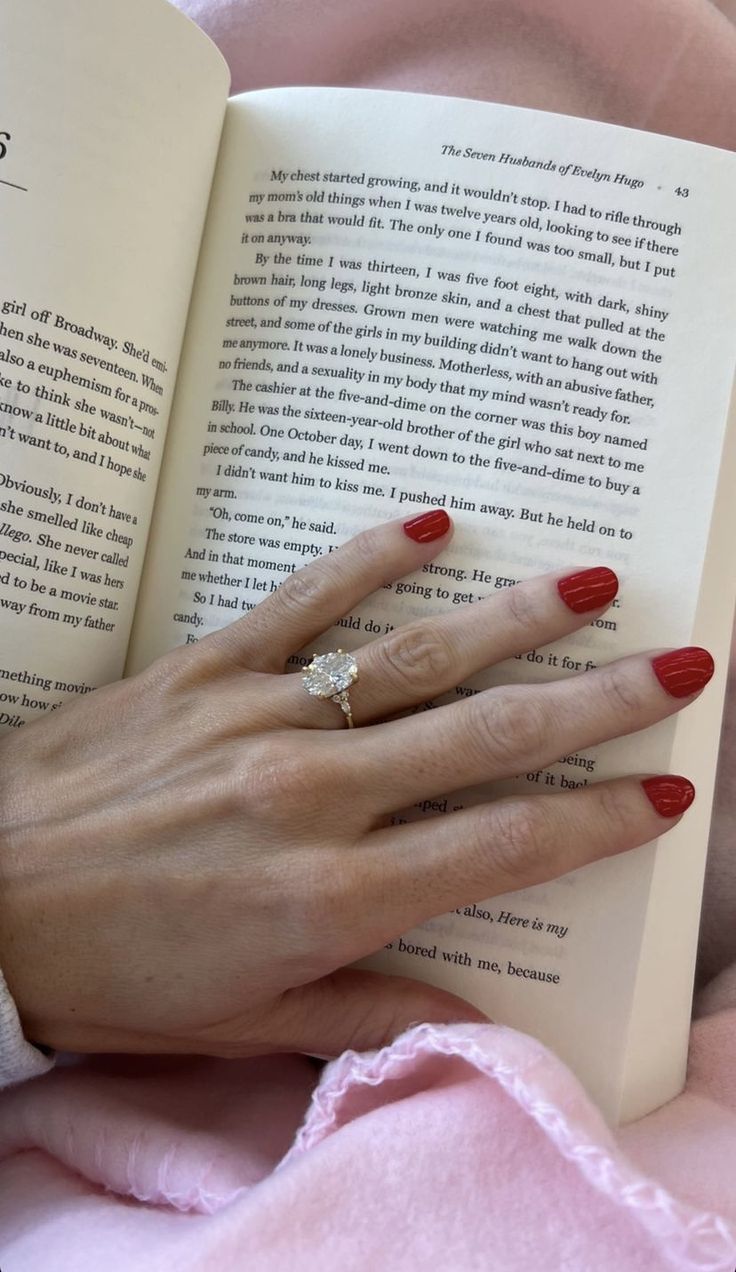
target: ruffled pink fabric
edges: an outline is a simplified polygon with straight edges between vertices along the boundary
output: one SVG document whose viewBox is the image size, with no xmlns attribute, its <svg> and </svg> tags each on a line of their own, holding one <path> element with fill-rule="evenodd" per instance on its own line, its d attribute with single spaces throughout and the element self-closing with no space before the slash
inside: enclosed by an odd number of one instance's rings
<svg viewBox="0 0 736 1272">
<path fill-rule="evenodd" d="M 257 1268 L 372 1272 L 377 1267 L 418 1270 L 434 1263 L 459 1270 L 494 1267 L 528 1272 L 544 1253 L 545 1266 L 583 1272 L 606 1270 L 708 1269 L 732 1272 L 736 1264 L 736 1199 L 730 1185 L 736 1166 L 736 1090 L 713 1072 L 712 1056 L 733 1045 L 736 1012 L 723 1012 L 696 1028 L 688 1094 L 615 1137 L 568 1070 L 532 1038 L 498 1026 L 417 1026 L 377 1054 L 347 1053 L 326 1068 L 309 1101 L 315 1071 L 308 1060 L 87 1062 L 5 1093 L 2 1104 L 0 1220 L 2 1267 L 86 1269 Z"/>
<path fill-rule="evenodd" d="M 345 1054 L 317 1078 L 314 1064 L 302 1057 L 230 1062 L 203 1060 L 96 1060 L 70 1065 L 0 1096 L 0 1267 L 28 1272 L 219 1269 L 391 1270 L 565 1268 L 567 1272 L 657 1272 L 672 1268 L 733 1272 L 736 1262 L 736 875 L 731 849 L 736 811 L 736 754 L 733 695 L 726 730 L 704 931 L 700 1017 L 693 1026 L 687 1090 L 669 1105 L 613 1135 L 564 1065 L 531 1038 L 497 1026 L 419 1026 L 376 1055 Z M 736 148 L 736 4 L 728 0 L 439 0 L 180 0 L 181 6 L 210 32 L 231 62 L 234 92 L 279 84 L 346 84 L 447 93 L 559 110 Z"/>
</svg>

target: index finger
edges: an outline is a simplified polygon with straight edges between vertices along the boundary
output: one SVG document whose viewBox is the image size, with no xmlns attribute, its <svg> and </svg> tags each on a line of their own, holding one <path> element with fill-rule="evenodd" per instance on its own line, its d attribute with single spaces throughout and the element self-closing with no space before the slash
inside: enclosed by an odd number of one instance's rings
<svg viewBox="0 0 736 1272">
<path fill-rule="evenodd" d="M 361 601 L 384 585 L 419 569 L 449 543 L 453 526 L 450 518 L 443 508 L 438 507 L 405 520 L 396 520 L 365 530 L 334 551 L 290 575 L 283 584 L 246 616 L 202 641 L 200 645 L 216 651 L 255 671 L 282 672 L 287 658 L 322 634 Z"/>
</svg>

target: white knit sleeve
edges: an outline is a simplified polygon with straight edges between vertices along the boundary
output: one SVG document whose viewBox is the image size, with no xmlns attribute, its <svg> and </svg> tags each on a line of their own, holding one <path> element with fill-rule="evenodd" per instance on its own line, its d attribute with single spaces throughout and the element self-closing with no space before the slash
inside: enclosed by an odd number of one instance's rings
<svg viewBox="0 0 736 1272">
<path fill-rule="evenodd" d="M 15 1003 L 0 971 L 0 1089 L 43 1074 L 53 1067 L 54 1061 L 53 1055 L 47 1055 L 27 1041 L 24 1036 Z"/>
</svg>

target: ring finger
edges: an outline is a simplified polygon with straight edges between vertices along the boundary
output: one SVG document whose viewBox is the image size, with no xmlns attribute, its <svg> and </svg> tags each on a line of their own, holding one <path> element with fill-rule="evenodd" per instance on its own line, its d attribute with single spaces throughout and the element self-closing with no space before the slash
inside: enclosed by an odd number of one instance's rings
<svg viewBox="0 0 736 1272">
<path fill-rule="evenodd" d="M 615 573 L 604 566 L 567 573 L 544 575 L 503 590 L 480 602 L 465 605 L 453 613 L 406 624 L 354 653 L 359 678 L 350 692 L 350 702 L 355 724 L 366 724 L 422 703 L 451 689 L 479 670 L 569 635 L 606 609 L 619 588 Z M 335 728 L 337 723 L 334 705 L 328 701 L 320 703 L 299 694 L 297 715 L 294 708 L 294 682 L 287 677 L 279 691 L 291 723 Z"/>
</svg>

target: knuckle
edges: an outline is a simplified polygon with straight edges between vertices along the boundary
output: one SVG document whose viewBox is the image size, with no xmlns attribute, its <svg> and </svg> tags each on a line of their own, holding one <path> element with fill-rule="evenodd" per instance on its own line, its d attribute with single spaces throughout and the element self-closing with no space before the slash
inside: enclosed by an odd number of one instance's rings
<svg viewBox="0 0 736 1272">
<path fill-rule="evenodd" d="M 549 839 L 549 822 L 535 800 L 531 799 L 523 802 L 503 802 L 491 807 L 488 830 L 490 845 L 486 844 L 486 857 L 490 856 L 494 869 L 516 883 L 526 881 L 548 871 L 550 862 Z"/>
<path fill-rule="evenodd" d="M 643 695 L 632 680 L 630 670 L 623 665 L 608 667 L 604 675 L 604 692 L 616 709 L 621 711 L 628 715 L 640 713 L 643 707 Z"/>
<path fill-rule="evenodd" d="M 385 557 L 386 549 L 386 543 L 380 527 L 373 526 L 364 530 L 354 538 L 350 547 L 364 566 L 373 567 Z"/>
<path fill-rule="evenodd" d="M 505 690 L 498 694 L 476 696 L 469 704 L 471 711 L 471 726 L 470 733 L 490 761 L 505 770 L 516 765 L 527 766 L 530 760 L 550 750 L 551 723 L 548 712 L 537 692 Z"/>
<path fill-rule="evenodd" d="M 597 789 L 600 810 L 608 835 L 612 834 L 616 842 L 630 837 L 632 830 L 632 819 L 628 800 L 624 791 L 619 787 L 602 784 Z"/>
<path fill-rule="evenodd" d="M 276 739 L 268 738 L 256 745 L 249 747 L 246 760 L 238 765 L 235 784 L 236 800 L 240 812 L 245 813 L 261 822 L 280 822 L 297 812 L 302 821 L 307 818 L 315 803 L 318 783 L 314 769 L 302 753 Z"/>
<path fill-rule="evenodd" d="M 392 633 L 375 648 L 381 665 L 378 670 L 402 690 L 411 694 L 425 692 L 445 683 L 451 675 L 454 659 L 453 651 L 447 639 L 438 628 L 425 625 L 403 627 Z"/>
<path fill-rule="evenodd" d="M 524 634 L 534 630 L 539 624 L 539 606 L 528 589 L 524 587 L 516 586 L 509 589 L 506 594 L 506 601 L 509 615 L 512 621 Z"/>
<path fill-rule="evenodd" d="M 311 610 L 322 601 L 324 589 L 323 573 L 320 569 L 310 566 L 305 569 L 294 572 L 280 585 L 276 594 L 279 603 L 286 609 Z"/>
<path fill-rule="evenodd" d="M 181 734 L 192 733 L 198 726 L 197 716 L 202 695 L 197 692 L 200 676 L 198 662 L 187 649 L 177 649 L 161 656 L 135 676 L 124 682 L 132 691 L 129 708 L 150 717 L 153 713 Z M 124 711 L 119 705 L 115 715 L 121 724 Z"/>
<path fill-rule="evenodd" d="M 184 646 L 159 656 L 133 678 L 131 682 L 145 697 L 152 693 L 164 695 L 176 691 L 187 682 L 192 670 L 192 660 L 189 649 Z"/>
</svg>

